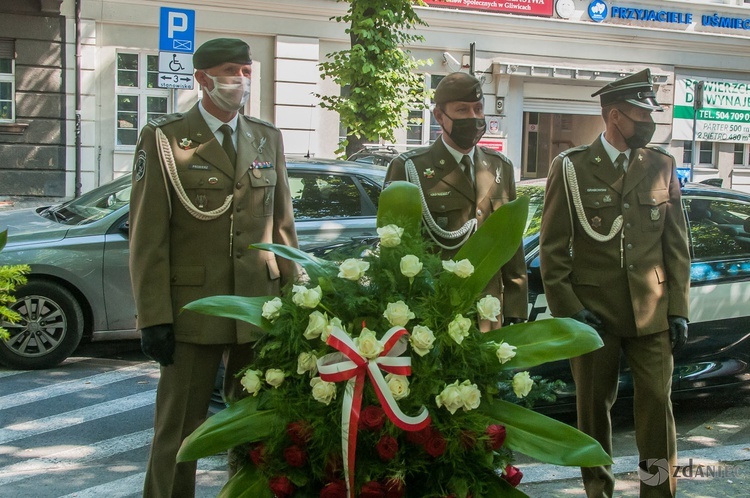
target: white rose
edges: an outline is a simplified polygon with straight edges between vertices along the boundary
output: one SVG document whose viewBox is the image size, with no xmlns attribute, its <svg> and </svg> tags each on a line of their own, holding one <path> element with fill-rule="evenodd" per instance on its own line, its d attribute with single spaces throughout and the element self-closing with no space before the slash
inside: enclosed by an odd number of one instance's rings
<svg viewBox="0 0 750 498">
<path fill-rule="evenodd" d="M 333 317 L 325 328 L 320 337 L 323 342 L 327 342 L 329 336 L 334 328 L 342 329 L 340 330 L 345 331 L 343 324 L 339 318 Z"/>
<path fill-rule="evenodd" d="M 279 317 L 282 306 L 282 302 L 280 298 L 276 297 L 264 303 L 262 307 L 262 317 L 263 317 L 272 322 Z"/>
<path fill-rule="evenodd" d="M 450 336 L 456 343 L 461 344 L 465 337 L 469 336 L 469 332 L 471 325 L 471 320 L 458 314 L 454 320 L 450 322 L 448 328 L 448 332 Z"/>
<path fill-rule="evenodd" d="M 415 352 L 421 356 L 425 355 L 432 349 L 435 338 L 434 334 L 428 327 L 417 325 L 412 330 L 409 340 Z"/>
<path fill-rule="evenodd" d="M 319 311 L 313 311 L 309 316 L 308 325 L 303 334 L 306 339 L 311 340 L 320 336 L 325 330 L 328 324 L 327 314 L 322 313 Z"/>
<path fill-rule="evenodd" d="M 464 259 L 457 262 L 452 260 L 442 261 L 442 265 L 445 270 L 455 274 L 456 275 L 461 278 L 467 278 L 473 274 L 475 269 L 471 263 L 468 259 Z"/>
<path fill-rule="evenodd" d="M 459 391 L 460 393 L 464 411 L 475 409 L 479 407 L 481 400 L 481 393 L 476 384 L 472 384 L 468 379 L 459 386 Z"/>
<path fill-rule="evenodd" d="M 401 236 L 403 235 L 404 229 L 393 224 L 378 228 L 377 227 L 377 232 L 380 238 L 380 242 L 383 247 L 395 247 L 399 245 L 401 241 Z"/>
<path fill-rule="evenodd" d="M 414 319 L 415 315 L 403 301 L 400 300 L 394 303 L 388 303 L 385 311 L 383 315 L 392 326 L 405 326 L 409 320 Z"/>
<path fill-rule="evenodd" d="M 332 400 L 336 398 L 336 387 L 334 383 L 324 381 L 319 377 L 315 377 L 311 379 L 310 384 L 312 388 L 312 395 L 315 400 L 324 404 L 329 405 Z"/>
<path fill-rule="evenodd" d="M 361 355 L 369 359 L 377 358 L 384 349 L 383 345 L 377 338 L 374 332 L 366 328 L 363 328 L 359 337 L 355 338 L 354 342 Z"/>
<path fill-rule="evenodd" d="M 404 398 L 408 396 L 410 392 L 408 377 L 401 375 L 389 374 L 385 376 L 385 379 L 393 396 L 395 400 L 399 400 Z"/>
<path fill-rule="evenodd" d="M 512 383 L 513 390 L 517 397 L 521 398 L 526 396 L 530 391 L 534 383 L 530 376 L 529 372 L 525 371 L 524 372 L 520 372 L 514 375 Z"/>
<path fill-rule="evenodd" d="M 311 352 L 302 352 L 298 357 L 297 369 L 297 373 L 301 375 L 308 371 L 314 374 L 317 372 L 317 358 L 315 354 Z"/>
<path fill-rule="evenodd" d="M 511 359 L 516 356 L 516 347 L 504 342 L 501 342 L 496 351 L 496 354 L 501 364 L 503 364 L 507 362 Z"/>
<path fill-rule="evenodd" d="M 339 267 L 338 277 L 354 281 L 358 281 L 363 276 L 370 265 L 369 263 L 357 258 L 350 258 L 343 261 Z"/>
<path fill-rule="evenodd" d="M 295 285 L 293 287 L 293 294 L 292 301 L 298 306 L 306 308 L 315 308 L 319 303 L 322 297 L 322 291 L 319 285 L 311 290 L 303 286 Z"/>
<path fill-rule="evenodd" d="M 265 374 L 265 379 L 268 384 L 275 388 L 277 388 L 283 383 L 285 379 L 285 375 L 283 371 L 279 369 L 268 369 Z"/>
<path fill-rule="evenodd" d="M 244 374 L 240 381 L 245 390 L 250 394 L 257 395 L 260 390 L 262 386 L 262 382 L 260 376 L 261 372 L 257 370 L 247 369 Z"/>
<path fill-rule="evenodd" d="M 490 295 L 487 295 L 477 303 L 477 308 L 480 318 L 492 321 L 497 321 L 497 317 L 501 312 L 501 305 L 499 300 L 495 297 Z"/>
<path fill-rule="evenodd" d="M 436 403 L 438 407 L 445 407 L 453 415 L 458 409 L 463 407 L 463 400 L 462 398 L 458 380 L 456 380 L 453 384 L 447 385 L 443 390 L 436 398 Z"/>
<path fill-rule="evenodd" d="M 406 255 L 401 258 L 400 265 L 400 270 L 403 275 L 409 278 L 412 278 L 418 274 L 422 269 L 423 264 L 422 263 L 417 256 L 411 255 Z"/>
</svg>

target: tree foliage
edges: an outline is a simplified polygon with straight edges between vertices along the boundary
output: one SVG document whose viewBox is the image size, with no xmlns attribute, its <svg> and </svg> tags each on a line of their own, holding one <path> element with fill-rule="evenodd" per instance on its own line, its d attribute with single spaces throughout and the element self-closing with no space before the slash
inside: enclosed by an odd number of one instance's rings
<svg viewBox="0 0 750 498">
<path fill-rule="evenodd" d="M 424 78 L 414 70 L 432 62 L 428 60 L 416 60 L 404 46 L 425 40 L 422 36 L 410 33 L 415 27 L 427 25 L 418 16 L 414 9 L 414 4 L 424 4 L 419 0 L 336 0 L 350 4 L 346 15 L 331 17 L 336 21 L 350 24 L 346 31 L 350 38 L 351 44 L 349 49 L 327 54 L 327 60 L 319 65 L 324 79 L 329 77 L 344 90 L 342 95 L 327 96 L 317 95 L 321 100 L 321 107 L 339 113 L 341 123 L 347 128 L 347 138 L 341 143 L 337 153 L 347 151 L 347 156 L 359 150 L 364 142 L 395 141 L 394 130 L 402 127 L 409 110 L 426 108 Z"/>
</svg>

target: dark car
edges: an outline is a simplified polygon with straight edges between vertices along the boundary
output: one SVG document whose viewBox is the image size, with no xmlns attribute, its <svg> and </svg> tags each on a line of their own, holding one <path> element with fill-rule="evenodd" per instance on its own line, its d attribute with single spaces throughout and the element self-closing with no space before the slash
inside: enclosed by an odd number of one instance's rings
<svg viewBox="0 0 750 498">
<path fill-rule="evenodd" d="M 27 284 L 13 292 L 18 301 L 9 306 L 23 317 L 18 324 L 2 323 L 12 336 L 7 342 L 0 342 L 0 363 L 13 368 L 29 369 L 52 367 L 68 357 L 83 338 L 98 340 L 137 337 L 135 326 L 135 308 L 128 267 L 128 224 L 130 180 L 129 175 L 92 190 L 76 199 L 54 206 L 0 212 L 0 231 L 8 229 L 8 244 L 0 254 L 0 265 L 29 264 L 31 269 Z M 303 250 L 342 242 L 354 238 L 375 236 L 377 205 L 385 174 L 384 167 L 321 159 L 288 158 L 288 175 L 300 244 Z"/>
<path fill-rule="evenodd" d="M 347 158 L 348 161 L 354 161 L 360 163 L 384 166 L 388 166 L 392 160 L 400 154 L 393 146 L 368 146 L 356 152 Z"/>
</svg>

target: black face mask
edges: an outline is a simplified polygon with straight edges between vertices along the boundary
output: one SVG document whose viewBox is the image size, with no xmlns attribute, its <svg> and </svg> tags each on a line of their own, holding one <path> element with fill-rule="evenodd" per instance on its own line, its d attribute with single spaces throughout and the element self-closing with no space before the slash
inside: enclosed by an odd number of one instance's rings
<svg viewBox="0 0 750 498">
<path fill-rule="evenodd" d="M 448 135 L 455 144 L 460 148 L 464 150 L 468 150 L 475 146 L 485 133 L 486 129 L 486 122 L 484 118 L 472 118 L 454 119 L 444 113 L 453 122 L 452 131 Z"/>
<path fill-rule="evenodd" d="M 634 124 L 634 132 L 632 136 L 628 137 L 623 137 L 628 147 L 632 149 L 642 148 L 650 142 L 656 129 L 656 124 L 652 121 L 636 121 L 623 112 L 619 112 Z"/>
</svg>

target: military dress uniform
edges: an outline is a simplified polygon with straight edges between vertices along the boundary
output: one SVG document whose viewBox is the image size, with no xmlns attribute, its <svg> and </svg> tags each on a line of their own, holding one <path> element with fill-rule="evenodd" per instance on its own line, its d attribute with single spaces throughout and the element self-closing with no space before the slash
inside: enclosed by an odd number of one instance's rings
<svg viewBox="0 0 750 498">
<path fill-rule="evenodd" d="M 616 400 L 621 352 L 625 355 L 633 376 L 635 390 L 634 411 L 637 444 L 641 460 L 672 470 L 676 462 L 676 437 L 670 397 L 673 366 L 668 316 L 687 317 L 690 263 L 686 228 L 674 158 L 661 148 L 648 146 L 630 150 L 630 160 L 626 167 L 616 168 L 600 137 L 590 145 L 567 150 L 553 160 L 547 182 L 540 237 L 541 270 L 547 302 L 554 317 L 569 317 L 586 308 L 601 318 L 604 348 L 570 360 L 576 386 L 579 429 L 593 437 L 612 455 L 610 409 Z M 588 497 L 612 497 L 614 492 L 614 477 L 609 466 L 581 469 Z M 641 496 L 673 496 L 675 480 L 664 477 L 641 484 Z M 659 469 L 643 469 L 642 480 Z"/>
<path fill-rule="evenodd" d="M 252 360 L 252 342 L 260 337 L 260 329 L 243 322 L 180 310 L 184 305 L 199 298 L 217 295 L 259 296 L 278 295 L 282 286 L 295 276 L 295 264 L 268 252 L 247 248 L 253 243 L 274 243 L 297 247 L 297 241 L 281 135 L 273 125 L 240 114 L 237 119 L 236 164 L 232 164 L 228 155 L 207 124 L 197 104 L 186 113 L 167 115 L 153 121 L 143 128 L 135 153 L 130 218 L 131 275 L 138 314 L 138 329 L 161 324 L 172 324 L 177 345 L 173 365 L 162 368 L 157 394 L 154 440 L 148 466 L 144 496 L 189 497 L 194 495 L 195 462 L 175 464 L 175 457 L 181 443 L 205 418 L 220 359 L 226 350 L 225 394 L 235 398 L 241 396 L 241 387 L 233 375 Z"/>
<path fill-rule="evenodd" d="M 515 181 L 513 167 L 509 159 L 495 150 L 483 147 L 475 147 L 474 158 L 475 187 L 469 180 L 440 137 L 431 146 L 407 152 L 394 159 L 389 166 L 385 179 L 386 183 L 407 179 L 405 167 L 406 160 L 411 160 L 416 168 L 419 182 L 429 211 L 438 226 L 444 230 L 455 231 L 475 216 L 478 227 L 498 208 L 516 198 Z M 510 261 L 506 263 L 488 285 L 484 292 L 499 298 L 502 304 L 502 316 L 525 319 L 528 313 L 527 276 L 522 243 L 519 247 Z M 442 259 L 451 259 L 460 248 L 441 250 Z M 487 322 L 482 324 L 483 331 L 500 327 L 499 323 Z M 435 236 L 438 241 L 448 246 L 456 245 L 456 240 L 448 240 Z"/>
</svg>

